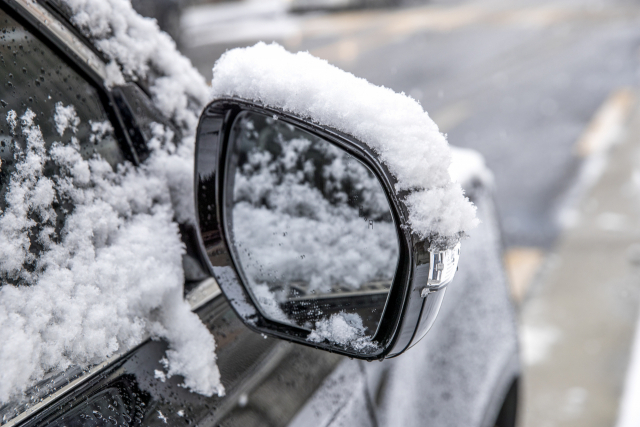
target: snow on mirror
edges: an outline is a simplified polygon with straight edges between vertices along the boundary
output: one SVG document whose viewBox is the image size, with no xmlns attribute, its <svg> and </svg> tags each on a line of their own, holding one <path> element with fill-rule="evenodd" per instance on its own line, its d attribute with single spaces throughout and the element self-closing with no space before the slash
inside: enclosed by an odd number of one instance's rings
<svg viewBox="0 0 640 427">
<path fill-rule="evenodd" d="M 276 118 L 246 111 L 238 114 L 230 134 L 226 166 L 224 212 L 226 225 L 236 264 L 255 301 L 265 316 L 275 321 L 312 330 L 311 338 L 321 342 L 324 338 L 349 345 L 354 338 L 364 339 L 375 335 L 398 264 L 399 245 L 396 229 L 386 196 L 377 178 L 365 165 L 342 149 L 319 137 Z"/>
</svg>

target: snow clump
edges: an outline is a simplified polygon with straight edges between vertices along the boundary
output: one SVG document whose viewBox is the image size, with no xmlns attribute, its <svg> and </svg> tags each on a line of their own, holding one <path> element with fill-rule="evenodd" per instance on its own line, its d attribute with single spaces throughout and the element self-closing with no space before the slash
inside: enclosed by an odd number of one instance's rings
<svg viewBox="0 0 640 427">
<path fill-rule="evenodd" d="M 478 152 L 472 149 L 451 146 L 452 162 L 448 170 L 453 181 L 458 183 L 464 187 L 476 185 L 481 185 L 487 188 L 494 188 L 495 184 L 493 174 L 490 169 L 486 166 L 484 157 Z"/>
<path fill-rule="evenodd" d="M 396 192 L 408 192 L 405 201 L 409 209 L 409 221 L 412 231 L 422 238 L 429 237 L 446 246 L 452 246 L 479 222 L 475 215 L 475 207 L 464 195 L 460 185 L 452 181 L 448 171 L 452 156 L 445 137 L 418 102 L 403 94 L 399 94 L 387 88 L 376 86 L 305 52 L 291 53 L 275 43 L 268 45 L 261 42 L 251 47 L 234 49 L 225 53 L 214 65 L 211 93 L 213 98 L 236 97 L 257 102 L 289 112 L 354 136 L 377 152 L 397 179 Z"/>
<path fill-rule="evenodd" d="M 377 348 L 376 344 L 371 341 L 371 337 L 365 335 L 365 328 L 363 325 L 362 318 L 356 313 L 350 313 L 340 312 L 331 316 L 327 319 L 318 320 L 315 324 L 315 329 L 311 332 L 307 338 L 308 341 L 320 343 L 325 340 L 345 346 L 350 347 L 357 351 L 366 350 L 373 350 Z"/>
</svg>

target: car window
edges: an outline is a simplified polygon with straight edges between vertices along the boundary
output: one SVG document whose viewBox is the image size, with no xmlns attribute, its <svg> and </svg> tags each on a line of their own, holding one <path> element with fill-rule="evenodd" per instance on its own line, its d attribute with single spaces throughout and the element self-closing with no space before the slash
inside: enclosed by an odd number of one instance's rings
<svg viewBox="0 0 640 427">
<path fill-rule="evenodd" d="M 7 203 L 5 199 L 10 179 L 16 168 L 16 163 L 24 154 L 27 136 L 21 132 L 21 118 L 30 110 L 33 114 L 33 124 L 39 126 L 47 152 L 55 141 L 64 145 L 73 144 L 77 146 L 83 158 L 87 159 L 98 154 L 114 167 L 125 159 L 123 155 L 97 89 L 91 84 L 50 47 L 19 22 L 4 11 L 0 9 L 0 77 L 3 87 L 0 95 L 0 209 L 5 210 Z M 52 205 L 56 212 L 56 236 L 64 223 L 65 215 L 73 206 L 65 206 L 64 200 L 58 200 Z M 45 165 L 44 175 L 50 177 L 56 176 L 56 165 Z M 33 241 L 31 250 L 37 256 L 39 242 Z M 14 281 L 3 277 L 9 282 Z"/>
<path fill-rule="evenodd" d="M 104 129 L 111 127 L 97 90 L 50 48 L 19 23 L 3 11 L 0 11 L 0 69 L 3 75 L 4 89 L 0 95 L 2 110 L 5 116 L 11 110 L 16 111 L 18 118 L 29 108 L 37 114 L 37 122 L 48 146 L 54 141 L 69 142 L 74 135 L 80 144 L 82 156 L 88 158 L 97 152 L 113 166 L 123 160 L 123 155 L 111 131 Z M 71 126 L 60 136 L 55 122 L 56 104 L 64 107 L 73 106 L 79 119 L 75 135 Z M 11 137 L 10 125 L 3 119 L 0 123 L 0 133 L 4 142 Z M 4 148 L 1 155 L 4 170 L 13 161 L 11 149 Z"/>
</svg>

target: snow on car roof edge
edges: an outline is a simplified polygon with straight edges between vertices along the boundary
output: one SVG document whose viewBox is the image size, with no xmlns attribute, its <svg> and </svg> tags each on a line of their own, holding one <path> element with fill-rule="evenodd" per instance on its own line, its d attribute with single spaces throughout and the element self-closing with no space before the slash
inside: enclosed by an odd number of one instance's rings
<svg viewBox="0 0 640 427">
<path fill-rule="evenodd" d="M 234 49 L 226 52 L 214 65 L 211 92 L 212 98 L 237 97 L 257 102 L 289 112 L 354 136 L 377 152 L 397 180 L 396 191 L 410 191 L 405 201 L 409 209 L 409 221 L 412 231 L 421 237 L 437 237 L 450 246 L 478 224 L 474 205 L 466 198 L 460 185 L 452 181 L 448 168 L 451 162 L 451 154 L 445 137 L 418 102 L 403 94 L 394 93 L 391 89 L 374 85 L 305 52 L 289 53 L 281 45 L 260 43 L 251 47 Z"/>
</svg>

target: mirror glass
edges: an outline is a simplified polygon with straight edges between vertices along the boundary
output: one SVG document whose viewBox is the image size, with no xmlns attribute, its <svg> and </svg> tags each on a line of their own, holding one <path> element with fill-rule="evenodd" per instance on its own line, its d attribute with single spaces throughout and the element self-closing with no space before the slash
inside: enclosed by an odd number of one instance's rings
<svg viewBox="0 0 640 427">
<path fill-rule="evenodd" d="M 316 340 L 328 339 L 338 342 L 349 339 L 349 334 L 361 337 L 372 337 L 377 329 L 397 267 L 399 254 L 398 238 L 388 200 L 378 180 L 368 167 L 339 147 L 313 134 L 274 117 L 246 111 L 235 118 L 229 140 L 225 181 L 225 221 L 236 264 L 255 301 L 265 316 L 276 321 L 316 331 Z"/>
</svg>

